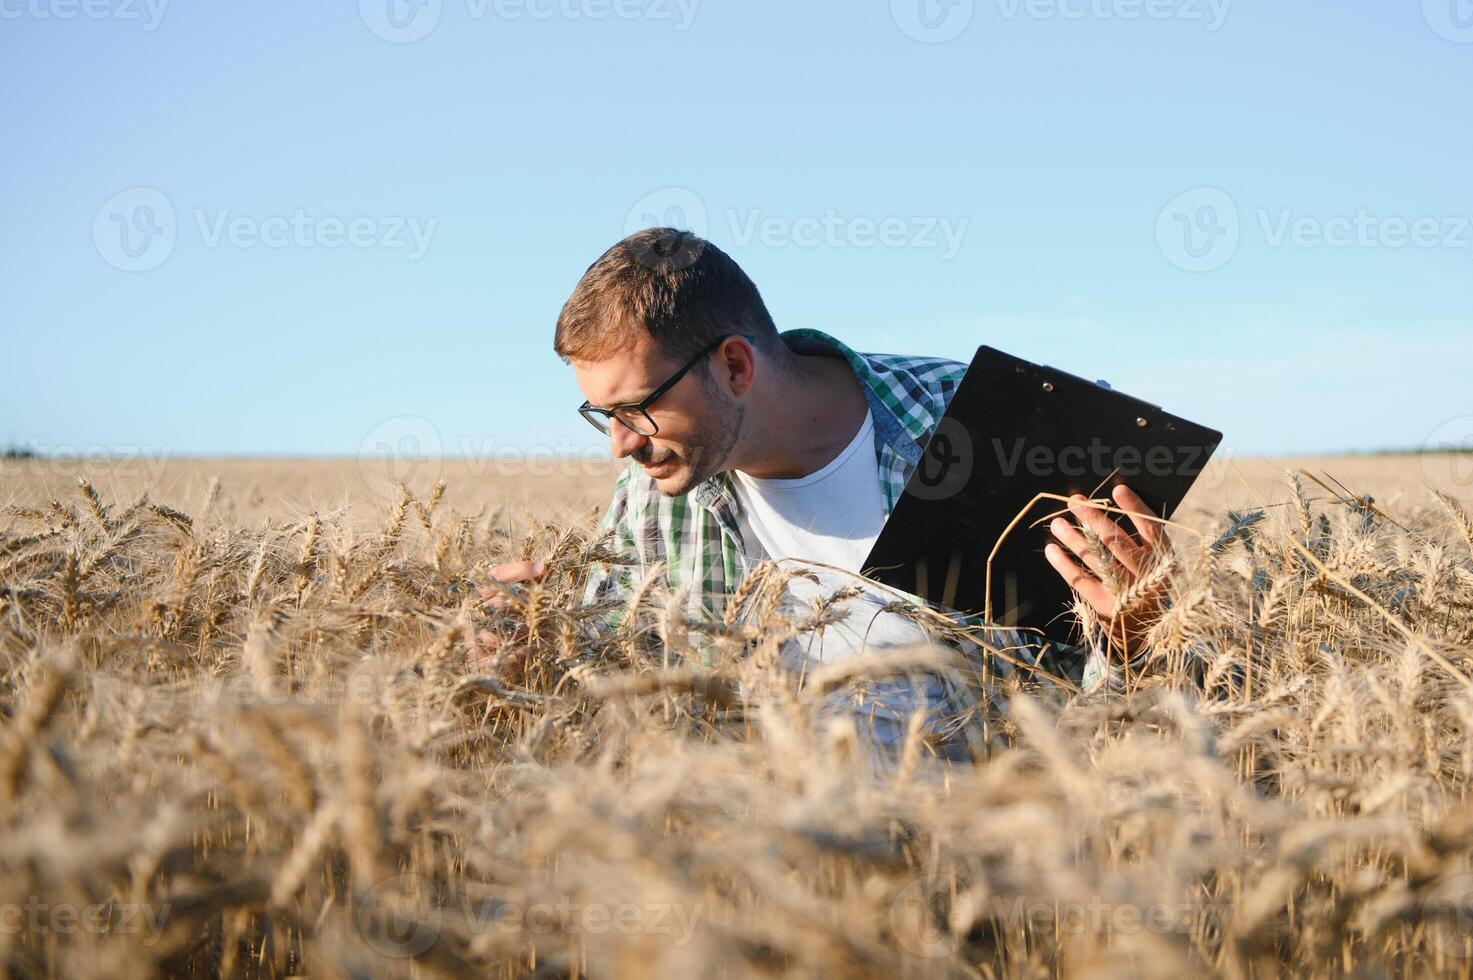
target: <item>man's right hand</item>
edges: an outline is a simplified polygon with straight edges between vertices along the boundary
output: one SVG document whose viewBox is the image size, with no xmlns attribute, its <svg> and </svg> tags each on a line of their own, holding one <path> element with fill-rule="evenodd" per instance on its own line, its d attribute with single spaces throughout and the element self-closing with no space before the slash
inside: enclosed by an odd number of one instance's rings
<svg viewBox="0 0 1473 980">
<path fill-rule="evenodd" d="M 471 669 L 490 673 L 499 659 L 504 675 L 515 676 L 522 670 L 530 653 L 530 648 L 523 644 L 510 645 L 510 649 L 502 650 L 508 644 L 498 635 L 488 630 L 473 631 L 469 642 L 468 665 Z M 491 577 L 504 584 L 517 584 L 538 579 L 546 573 L 546 563 L 541 561 L 522 561 L 494 566 L 490 571 Z M 492 585 L 477 590 L 474 605 L 503 612 L 509 604 L 506 594 Z"/>
</svg>

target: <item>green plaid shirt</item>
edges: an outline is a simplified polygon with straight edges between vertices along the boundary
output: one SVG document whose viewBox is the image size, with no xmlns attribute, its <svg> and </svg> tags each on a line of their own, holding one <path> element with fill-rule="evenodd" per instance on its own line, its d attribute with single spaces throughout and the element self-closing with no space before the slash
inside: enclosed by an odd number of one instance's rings
<svg viewBox="0 0 1473 980">
<path fill-rule="evenodd" d="M 644 571 L 662 563 L 671 589 L 689 586 L 690 617 L 706 621 L 721 618 L 727 597 L 759 562 L 767 558 L 749 530 L 728 473 L 717 474 L 682 496 L 665 497 L 637 464 L 622 471 L 601 526 L 611 533 L 613 549 L 630 557 L 632 564 L 597 569 L 589 581 L 588 601 L 605 602 L 624 596 Z M 860 353 L 818 330 L 802 329 L 782 333 L 783 341 L 796 353 L 845 357 L 862 384 L 874 422 L 876 454 L 887 516 L 892 510 L 968 365 L 948 359 Z M 1093 644 L 1044 650 L 1019 633 L 1000 630 L 988 640 L 998 646 L 1030 651 L 1029 660 L 1043 656 L 1045 666 L 1091 686 L 1101 673 Z M 972 715 L 982 693 L 953 683 L 947 697 L 955 711 Z M 1006 664 L 990 663 L 978 675 L 1007 673 Z M 973 661 L 982 654 L 975 648 L 967 650 Z"/>
</svg>

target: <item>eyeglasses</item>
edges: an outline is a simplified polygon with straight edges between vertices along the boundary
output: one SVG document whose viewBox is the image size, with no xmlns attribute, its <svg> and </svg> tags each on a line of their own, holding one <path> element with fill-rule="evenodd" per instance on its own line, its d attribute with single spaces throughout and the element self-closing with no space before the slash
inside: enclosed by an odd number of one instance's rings
<svg viewBox="0 0 1473 980">
<path fill-rule="evenodd" d="M 750 342 L 755 338 L 747 334 L 731 333 L 717 338 L 669 378 L 639 402 L 617 405 L 607 409 L 595 407 L 586 401 L 578 408 L 580 415 L 606 436 L 611 430 L 610 418 L 616 420 L 639 435 L 652 436 L 658 432 L 658 426 L 646 410 L 658 399 L 679 383 L 688 372 L 732 336 L 742 336 Z"/>
</svg>

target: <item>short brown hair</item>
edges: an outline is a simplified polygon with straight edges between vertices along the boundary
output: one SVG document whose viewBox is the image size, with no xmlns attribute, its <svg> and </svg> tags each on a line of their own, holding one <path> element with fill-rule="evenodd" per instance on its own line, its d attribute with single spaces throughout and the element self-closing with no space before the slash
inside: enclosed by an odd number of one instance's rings
<svg viewBox="0 0 1473 980">
<path fill-rule="evenodd" d="M 691 358 L 724 334 L 743 333 L 752 336 L 754 345 L 769 350 L 781 343 L 772 319 L 755 285 L 734 260 L 714 245 L 690 233 L 670 228 L 653 228 L 634 233 L 614 245 L 589 267 L 562 308 L 556 324 L 554 350 L 564 359 L 599 360 L 633 344 L 643 331 L 674 361 Z"/>
</svg>

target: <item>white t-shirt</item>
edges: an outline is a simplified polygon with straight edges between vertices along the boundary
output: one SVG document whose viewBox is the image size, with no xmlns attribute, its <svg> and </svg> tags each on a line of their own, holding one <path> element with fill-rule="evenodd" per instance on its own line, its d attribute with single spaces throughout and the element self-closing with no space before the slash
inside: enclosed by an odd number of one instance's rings
<svg viewBox="0 0 1473 980">
<path fill-rule="evenodd" d="M 832 461 L 810 475 L 792 479 L 758 479 L 734 470 L 731 474 L 737 498 L 746 513 L 750 531 L 771 559 L 798 558 L 826 563 L 858 573 L 886 520 L 878 463 L 874 447 L 874 423 L 869 411 L 855 437 Z"/>
</svg>

